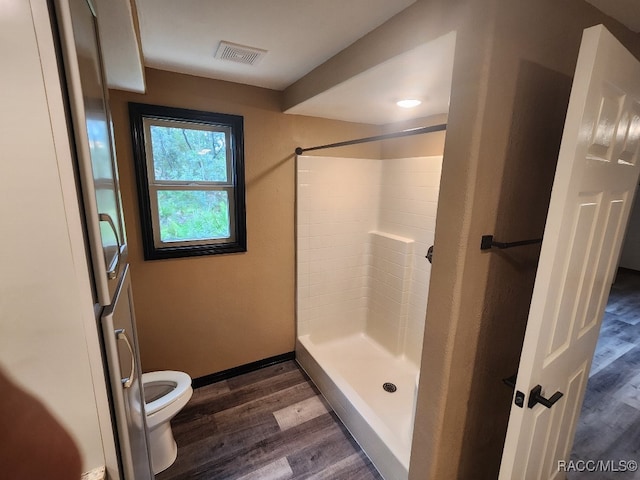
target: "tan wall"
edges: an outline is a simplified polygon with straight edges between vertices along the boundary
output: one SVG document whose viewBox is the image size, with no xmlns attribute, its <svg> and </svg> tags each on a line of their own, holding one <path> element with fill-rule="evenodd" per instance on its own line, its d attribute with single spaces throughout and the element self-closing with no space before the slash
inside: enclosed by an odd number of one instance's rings
<svg viewBox="0 0 640 480">
<path fill-rule="evenodd" d="M 402 137 L 381 141 L 381 158 L 387 159 L 442 155 L 444 150 L 446 131 L 436 132 Z M 384 126 L 383 133 L 397 132 L 419 127 L 433 126 L 447 123 L 447 114 L 441 114 L 405 122 L 390 124 Z"/>
<path fill-rule="evenodd" d="M 185 371 L 194 378 L 294 350 L 294 150 L 296 146 L 310 146 L 377 134 L 377 127 L 280 114 L 280 92 L 156 70 L 146 69 L 147 93 L 143 95 L 120 91 L 110 92 L 125 217 L 127 230 L 143 370 L 173 369 Z M 204 110 L 244 116 L 245 142 L 246 196 L 248 249 L 247 253 L 166 260 L 143 261 L 137 197 L 127 107 L 129 101 Z M 380 145 L 369 144 L 332 150 L 336 155 L 379 157 Z"/>
<path fill-rule="evenodd" d="M 285 91 L 285 106 L 291 105 L 411 47 L 455 29 L 457 33 L 452 92 L 445 146 L 432 272 L 410 474 L 410 479 L 496 479 L 513 394 L 500 380 L 517 371 L 539 251 L 537 246 L 501 253 L 482 253 L 479 247 L 481 235 L 492 234 L 507 241 L 541 236 L 543 229 L 570 87 L 583 28 L 603 22 L 637 54 L 640 48 L 639 38 L 583 1 L 471 0 L 453 1 L 421 0 L 325 63 Z"/>
<path fill-rule="evenodd" d="M 445 148 L 433 263 L 410 479 L 496 479 L 512 394 L 500 381 L 516 370 L 537 261 L 537 246 L 506 254 L 480 253 L 480 235 L 491 233 L 507 239 L 538 236 L 544 223 L 570 80 L 574 69 L 582 28 L 604 21 L 638 55 L 640 39 L 581 0 L 484 0 L 421 0 L 288 88 L 281 97 L 275 92 L 150 70 L 146 73 L 150 92 L 145 96 L 114 92 L 112 101 L 129 236 L 144 369 L 177 368 L 198 376 L 293 349 L 293 148 L 379 133 L 374 128 L 279 114 L 280 104 L 289 107 L 392 56 L 452 30 L 457 30 L 456 58 Z M 245 115 L 249 252 L 243 255 L 149 262 L 142 262 L 125 103 L 127 99 Z M 365 153 L 352 148 L 331 151 L 337 155 L 372 156 L 386 154 L 370 143 Z"/>
<path fill-rule="evenodd" d="M 517 372 L 540 247 L 527 247 L 502 253 L 479 253 L 478 244 L 482 235 L 492 233 L 504 241 L 542 237 L 569 95 L 583 29 L 603 22 L 637 54 L 640 50 L 639 38 L 583 1 L 557 1 L 515 2 L 500 0 L 497 8 L 487 95 L 487 109 L 483 118 L 476 190 L 469 241 L 472 248 L 464 281 L 465 287 L 474 291 L 481 285 L 484 291 L 481 311 L 462 306 L 461 315 L 474 332 L 475 353 L 467 370 L 472 379 L 468 407 L 468 416 L 462 441 L 458 478 L 496 478 L 511 405 L 511 391 L 499 381 Z"/>
</svg>

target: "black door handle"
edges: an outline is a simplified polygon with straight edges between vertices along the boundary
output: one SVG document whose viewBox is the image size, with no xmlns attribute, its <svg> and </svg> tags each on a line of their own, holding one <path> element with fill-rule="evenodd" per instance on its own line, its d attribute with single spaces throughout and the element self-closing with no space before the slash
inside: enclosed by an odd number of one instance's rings
<svg viewBox="0 0 640 480">
<path fill-rule="evenodd" d="M 557 391 L 548 399 L 541 395 L 542 386 L 536 385 L 530 392 L 528 403 L 528 408 L 533 408 L 538 402 L 548 408 L 551 408 L 564 394 L 558 391 Z"/>
</svg>

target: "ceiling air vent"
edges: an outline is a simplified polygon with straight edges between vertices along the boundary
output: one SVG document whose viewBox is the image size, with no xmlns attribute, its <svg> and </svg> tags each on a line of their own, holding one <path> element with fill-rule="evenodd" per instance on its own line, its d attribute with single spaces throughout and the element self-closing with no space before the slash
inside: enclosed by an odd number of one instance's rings
<svg viewBox="0 0 640 480">
<path fill-rule="evenodd" d="M 221 41 L 214 58 L 250 65 L 257 65 L 267 53 L 267 50 L 236 44 L 225 41 Z"/>
</svg>

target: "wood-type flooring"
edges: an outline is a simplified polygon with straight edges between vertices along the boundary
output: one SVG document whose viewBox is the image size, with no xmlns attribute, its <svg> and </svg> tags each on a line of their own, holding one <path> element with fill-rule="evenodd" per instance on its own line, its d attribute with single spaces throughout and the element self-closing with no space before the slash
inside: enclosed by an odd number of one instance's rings
<svg viewBox="0 0 640 480">
<path fill-rule="evenodd" d="M 156 476 L 157 480 L 196 479 L 219 480 L 268 480 L 301 479 L 326 480 L 381 480 L 382 478 L 313 384 L 294 361 L 287 361 L 196 389 L 191 399 L 185 407 L 171 422 L 178 447 L 177 461 L 168 469 Z"/>
<path fill-rule="evenodd" d="M 296 479 L 331 480 L 378 480 L 382 478 L 312 383 L 294 361 L 287 361 L 196 389 L 191 400 L 173 420 L 172 425 L 178 448 L 178 458 L 170 468 L 156 476 L 156 480 L 198 479 L 215 480 L 273 480 Z M 640 471 L 621 471 L 619 462 L 640 461 L 640 273 L 620 269 L 612 288 L 591 370 L 584 402 L 576 433 L 571 459 L 583 471 L 567 472 L 568 480 L 617 480 L 640 479 Z M 585 471 L 585 467 L 594 466 L 600 460 L 610 467 L 609 471 Z"/>
<path fill-rule="evenodd" d="M 640 479 L 640 471 L 628 471 L 624 465 L 629 461 L 640 462 L 640 273 L 621 269 L 618 273 L 610 295 L 593 361 L 582 410 L 576 433 L 571 459 L 577 467 L 601 470 L 593 471 L 569 472 L 568 478 L 572 480 L 584 479 L 613 480 Z M 602 468 L 592 462 L 611 462 Z"/>
</svg>

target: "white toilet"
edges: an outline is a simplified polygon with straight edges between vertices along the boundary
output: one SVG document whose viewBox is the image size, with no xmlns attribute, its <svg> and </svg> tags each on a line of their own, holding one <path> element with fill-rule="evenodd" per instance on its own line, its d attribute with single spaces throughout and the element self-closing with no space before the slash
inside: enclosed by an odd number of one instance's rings
<svg viewBox="0 0 640 480">
<path fill-rule="evenodd" d="M 170 420 L 186 405 L 193 393 L 190 376 L 184 372 L 172 371 L 157 371 L 142 374 L 142 380 L 144 392 L 147 424 L 149 431 L 149 438 L 153 471 L 155 475 L 166 469 L 173 464 L 177 456 L 177 446 L 171 429 Z"/>
</svg>

